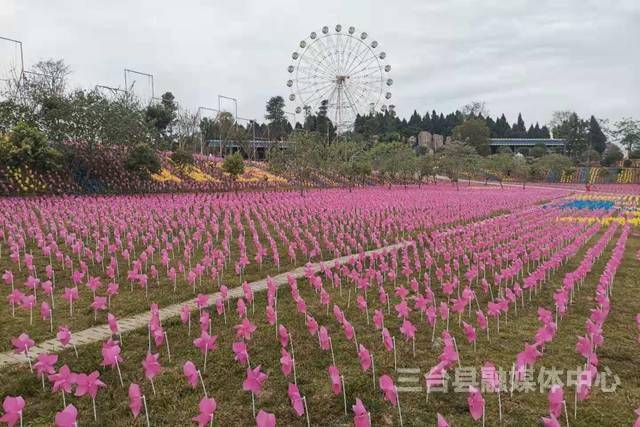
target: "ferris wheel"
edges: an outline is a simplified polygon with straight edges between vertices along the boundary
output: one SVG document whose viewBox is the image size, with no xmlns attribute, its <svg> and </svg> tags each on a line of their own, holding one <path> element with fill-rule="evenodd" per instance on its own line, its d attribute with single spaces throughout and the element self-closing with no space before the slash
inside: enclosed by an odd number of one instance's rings
<svg viewBox="0 0 640 427">
<path fill-rule="evenodd" d="M 394 82 L 389 76 L 392 67 L 385 62 L 387 55 L 380 48 L 378 41 L 371 40 L 367 32 L 356 32 L 355 27 L 351 26 L 346 29 L 337 24 L 332 31 L 328 26 L 323 26 L 320 32 L 311 32 L 307 38 L 298 43 L 299 48 L 290 55 L 294 62 L 286 68 L 290 76 L 286 83 L 291 91 L 288 99 L 296 105 L 295 112 L 299 114 L 304 111 L 306 116 L 326 109 L 327 115 L 337 129 L 338 134 L 351 130 L 357 114 L 365 115 L 378 109 L 387 110 L 384 102 L 392 97 L 390 89 Z"/>
</svg>

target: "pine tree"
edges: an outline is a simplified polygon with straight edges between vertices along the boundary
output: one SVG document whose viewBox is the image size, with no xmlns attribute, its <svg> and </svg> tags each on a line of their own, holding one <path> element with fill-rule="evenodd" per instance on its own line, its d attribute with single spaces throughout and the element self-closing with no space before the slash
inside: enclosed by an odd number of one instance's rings
<svg viewBox="0 0 640 427">
<path fill-rule="evenodd" d="M 590 118 L 589 123 L 587 138 L 588 143 L 590 148 L 602 154 L 605 151 L 607 139 L 605 135 L 602 131 L 596 118 L 592 115 Z"/>
</svg>

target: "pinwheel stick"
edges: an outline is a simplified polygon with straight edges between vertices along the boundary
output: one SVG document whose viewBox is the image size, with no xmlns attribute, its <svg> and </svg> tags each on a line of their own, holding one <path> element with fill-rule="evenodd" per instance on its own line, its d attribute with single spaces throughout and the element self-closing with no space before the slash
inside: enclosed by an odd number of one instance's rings
<svg viewBox="0 0 640 427">
<path fill-rule="evenodd" d="M 122 387 L 124 386 L 121 372 L 117 358 L 116 359 L 116 367 L 118 372 L 120 383 Z"/>
<path fill-rule="evenodd" d="M 392 337 L 393 344 L 394 362 L 394 371 L 397 371 L 397 356 L 396 343 L 395 336 Z"/>
<path fill-rule="evenodd" d="M 374 356 L 375 355 L 371 354 L 371 358 L 372 374 L 372 379 L 373 387 L 374 391 L 376 388 L 376 384 L 375 377 L 376 379 L 375 372 L 375 367 Z"/>
<path fill-rule="evenodd" d="M 397 404 L 399 416 L 400 425 L 401 427 L 403 426 L 403 422 L 401 408 L 400 403 L 398 390 L 397 386 L 394 386 L 394 389 L 396 394 Z"/>
<path fill-rule="evenodd" d="M 207 390 L 206 389 L 201 372 L 200 370 L 197 370 L 198 375 L 202 386 L 205 397 L 206 398 L 208 398 Z"/>
<path fill-rule="evenodd" d="M 563 400 L 563 404 L 565 416 L 567 427 L 569 427 L 569 418 L 567 408 L 566 400 Z"/>
<path fill-rule="evenodd" d="M 347 415 L 347 406 L 346 393 L 345 386 L 344 377 L 342 374 L 340 377 L 341 379 L 343 396 L 344 408 L 345 415 Z"/>
<path fill-rule="evenodd" d="M 145 395 L 142 395 L 142 398 L 145 410 L 145 415 L 147 427 L 150 427 L 149 414 L 146 399 Z"/>
<path fill-rule="evenodd" d="M 333 364 L 334 365 L 336 364 L 335 359 L 334 351 L 332 342 L 332 338 L 330 336 L 329 338 L 330 345 L 331 351 L 331 352 Z"/>
<path fill-rule="evenodd" d="M 307 404 L 306 396 L 303 396 L 302 399 L 304 404 L 306 419 L 307 423 L 307 427 L 310 427 L 310 419 Z"/>
<path fill-rule="evenodd" d="M 96 406 L 95 398 L 92 398 L 92 405 L 93 409 L 94 421 L 97 421 L 97 417 Z"/>
<path fill-rule="evenodd" d="M 25 343 L 25 354 L 27 358 L 29 366 L 31 372 L 33 372 L 33 371 L 30 354 L 29 351 L 28 347 Z"/>
</svg>

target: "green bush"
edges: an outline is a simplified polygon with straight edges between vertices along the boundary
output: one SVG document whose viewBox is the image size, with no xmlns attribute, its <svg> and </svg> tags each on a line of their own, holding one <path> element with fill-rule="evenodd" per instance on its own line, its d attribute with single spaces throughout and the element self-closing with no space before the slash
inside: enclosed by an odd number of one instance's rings
<svg viewBox="0 0 640 427">
<path fill-rule="evenodd" d="M 236 152 L 236 153 L 226 156 L 222 165 L 223 171 L 229 174 L 235 181 L 238 176 L 244 173 L 244 162 L 242 156 Z"/>
<path fill-rule="evenodd" d="M 192 165 L 194 162 L 193 154 L 190 152 L 183 149 L 178 149 L 173 152 L 170 158 L 176 164 L 180 166 Z"/>
<path fill-rule="evenodd" d="M 142 178 L 149 179 L 151 174 L 160 172 L 161 168 L 161 164 L 160 159 L 153 148 L 146 144 L 138 144 L 130 150 L 125 161 L 125 169 L 131 172 L 137 173 Z"/>
<path fill-rule="evenodd" d="M 62 161 L 62 157 L 59 151 L 49 145 L 46 135 L 35 126 L 23 122 L 19 122 L 5 137 L 0 138 L 0 164 L 12 166 L 26 166 L 38 171 L 45 171 L 59 168 Z"/>
</svg>

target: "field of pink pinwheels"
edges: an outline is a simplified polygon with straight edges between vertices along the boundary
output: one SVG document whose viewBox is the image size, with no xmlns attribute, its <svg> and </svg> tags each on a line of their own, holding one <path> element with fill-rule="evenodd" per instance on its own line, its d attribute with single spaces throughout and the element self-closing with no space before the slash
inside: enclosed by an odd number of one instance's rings
<svg viewBox="0 0 640 427">
<path fill-rule="evenodd" d="M 201 425 L 407 425 L 548 425 L 633 425 L 640 402 L 640 304 L 637 290 L 640 268 L 639 197 L 631 194 L 577 195 L 563 188 L 468 187 L 440 184 L 421 187 L 310 190 L 304 194 L 283 191 L 210 194 L 175 194 L 124 196 L 55 196 L 0 199 L 0 394 L 3 405 L 0 421 L 10 425 Z"/>
</svg>

